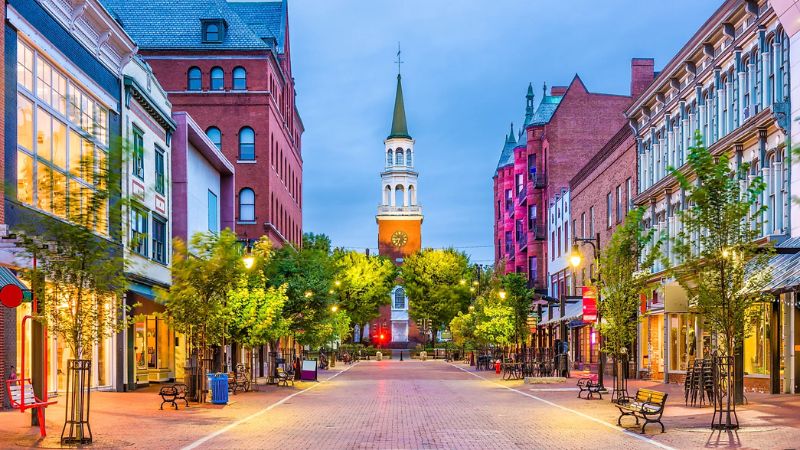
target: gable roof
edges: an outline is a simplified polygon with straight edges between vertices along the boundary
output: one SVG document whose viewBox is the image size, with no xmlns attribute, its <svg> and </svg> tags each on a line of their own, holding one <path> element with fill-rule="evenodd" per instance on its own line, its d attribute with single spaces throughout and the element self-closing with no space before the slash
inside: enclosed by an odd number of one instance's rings
<svg viewBox="0 0 800 450">
<path fill-rule="evenodd" d="M 224 0 L 99 0 L 143 50 L 157 50 L 185 49 L 194 50 L 267 50 L 272 47 L 262 38 L 274 37 L 279 51 L 284 47 L 284 16 L 285 0 L 266 2 L 230 3 Z M 226 30 L 224 40 L 220 43 L 203 43 L 201 33 L 201 23 L 202 19 L 220 19 L 226 22 Z"/>
</svg>

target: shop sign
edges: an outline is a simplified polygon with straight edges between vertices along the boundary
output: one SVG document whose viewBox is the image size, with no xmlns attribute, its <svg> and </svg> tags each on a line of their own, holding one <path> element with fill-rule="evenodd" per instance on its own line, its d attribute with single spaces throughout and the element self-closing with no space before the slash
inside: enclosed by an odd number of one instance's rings
<svg viewBox="0 0 800 450">
<path fill-rule="evenodd" d="M 14 284 L 9 284 L 0 288 L 0 302 L 6 307 L 11 308 L 15 308 L 21 304 L 24 298 L 24 293 L 22 289 L 18 286 Z"/>
<path fill-rule="evenodd" d="M 597 321 L 597 288 L 593 286 L 582 286 L 582 309 L 583 321 L 586 323 L 591 323 Z"/>
</svg>

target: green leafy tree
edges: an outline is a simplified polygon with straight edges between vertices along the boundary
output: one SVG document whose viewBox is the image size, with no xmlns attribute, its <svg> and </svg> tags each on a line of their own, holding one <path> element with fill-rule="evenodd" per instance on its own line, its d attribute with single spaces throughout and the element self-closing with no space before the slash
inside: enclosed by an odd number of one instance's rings
<svg viewBox="0 0 800 450">
<path fill-rule="evenodd" d="M 758 201 L 766 185 L 760 177 L 748 177 L 749 165 L 744 163 L 736 170 L 731 170 L 731 163 L 725 155 L 712 155 L 703 144 L 701 135 L 698 133 L 688 155 L 689 172 L 670 170 L 685 191 L 689 205 L 687 209 L 678 212 L 680 230 L 672 241 L 673 249 L 680 263 L 672 268 L 672 273 L 686 291 L 706 324 L 717 337 L 717 348 L 721 356 L 731 356 L 740 352 L 753 322 L 756 303 L 763 300 L 762 292 L 772 278 L 769 264 L 770 252 L 757 243 L 762 225 L 761 217 L 767 208 Z M 741 395 L 742 384 L 736 383 L 737 397 Z M 729 387 L 733 385 L 732 378 L 727 380 Z M 732 396 L 728 396 L 729 406 Z"/>
<path fill-rule="evenodd" d="M 480 310 L 476 322 L 474 334 L 479 341 L 499 347 L 504 347 L 513 343 L 516 334 L 515 325 L 515 315 L 514 308 L 505 304 L 500 301 L 492 301 L 486 303 Z"/>
<path fill-rule="evenodd" d="M 317 328 L 325 327 L 334 298 L 331 292 L 335 271 L 331 250 L 330 239 L 324 235 L 305 233 L 302 248 L 297 249 L 290 245 L 286 245 L 274 251 L 265 267 L 264 272 L 270 286 L 275 287 L 286 285 L 287 300 L 283 309 L 285 318 L 290 319 L 289 330 L 299 343 L 305 345 L 318 345 L 325 333 Z"/>
<path fill-rule="evenodd" d="M 386 303 L 397 278 L 397 267 L 387 258 L 376 256 L 368 256 L 358 252 L 338 250 L 334 252 L 335 277 L 333 293 L 338 300 L 340 310 L 344 310 L 353 322 L 361 326 L 378 317 L 379 306 Z"/>
<path fill-rule="evenodd" d="M 630 210 L 622 226 L 616 229 L 608 245 L 601 251 L 599 265 L 603 275 L 596 284 L 600 291 L 599 311 L 604 321 L 600 326 L 600 331 L 603 338 L 603 352 L 616 358 L 626 353 L 628 348 L 636 339 L 638 322 L 637 318 L 640 299 L 640 294 L 644 292 L 650 277 L 649 271 L 660 254 L 661 241 L 654 241 L 654 233 L 643 229 L 641 225 L 645 211 L 643 207 Z"/>
<path fill-rule="evenodd" d="M 513 310 L 513 322 L 514 334 L 513 341 L 518 345 L 525 343 L 530 333 L 527 321 L 531 310 L 531 304 L 533 297 L 533 292 L 527 286 L 527 280 L 522 274 L 514 273 L 501 275 L 499 282 L 505 297 L 503 303 Z"/>
<path fill-rule="evenodd" d="M 205 367 L 205 361 L 210 355 L 210 347 L 222 344 L 227 334 L 228 318 L 227 295 L 236 285 L 244 269 L 242 261 L 240 246 L 234 233 L 227 229 L 218 234 L 210 233 L 196 233 L 192 238 L 188 247 L 182 240 L 175 238 L 173 245 L 174 252 L 172 267 L 173 284 L 169 290 L 157 289 L 157 295 L 165 303 L 167 314 L 171 317 L 177 331 L 186 334 L 189 347 L 197 363 L 198 373 L 203 374 L 211 368 Z M 197 392 L 202 392 L 205 376 L 197 376 Z M 198 400 L 204 401 L 203 395 Z"/>
<path fill-rule="evenodd" d="M 470 293 L 467 281 L 469 277 L 468 268 L 468 259 L 466 255 L 453 249 L 436 250 L 432 249 L 425 249 L 407 257 L 400 271 L 400 277 L 409 299 L 409 316 L 418 323 L 429 318 L 431 322 L 435 342 L 435 331 L 450 323 L 453 318 L 461 311 L 465 311 L 469 305 Z"/>
</svg>

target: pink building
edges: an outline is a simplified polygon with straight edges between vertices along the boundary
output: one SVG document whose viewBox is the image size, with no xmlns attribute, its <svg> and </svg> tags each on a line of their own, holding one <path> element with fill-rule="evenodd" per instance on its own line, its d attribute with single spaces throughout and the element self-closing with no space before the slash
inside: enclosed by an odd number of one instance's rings
<svg viewBox="0 0 800 450">
<path fill-rule="evenodd" d="M 513 131 L 507 136 L 494 178 L 495 228 L 494 232 L 495 258 L 498 264 L 502 264 L 506 273 L 514 272 L 525 273 L 531 286 L 543 294 L 547 293 L 547 258 L 548 254 L 547 209 L 549 200 L 569 187 L 569 182 L 578 172 L 626 122 L 623 112 L 631 102 L 631 96 L 589 92 L 577 74 L 568 86 L 553 86 L 548 93 L 545 85 L 544 96 L 535 109 L 533 86 L 528 87 L 525 117 L 521 134 L 517 136 Z M 653 76 L 653 60 L 633 59 L 631 93 L 635 96 L 649 84 Z"/>
</svg>

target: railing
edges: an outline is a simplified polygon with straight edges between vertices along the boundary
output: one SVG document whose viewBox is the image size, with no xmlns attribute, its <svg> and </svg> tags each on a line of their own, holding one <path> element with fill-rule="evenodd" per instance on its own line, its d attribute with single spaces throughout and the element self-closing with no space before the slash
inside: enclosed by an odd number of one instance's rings
<svg viewBox="0 0 800 450">
<path fill-rule="evenodd" d="M 532 180 L 534 188 L 539 189 L 546 187 L 546 177 L 542 174 L 538 174 L 538 173 L 532 175 Z"/>
<path fill-rule="evenodd" d="M 546 240 L 547 235 L 547 231 L 545 226 L 541 223 L 535 222 L 531 222 L 529 225 L 529 232 L 534 235 L 535 240 Z"/>
<path fill-rule="evenodd" d="M 522 235 L 517 237 L 517 251 L 521 251 L 527 247 L 527 235 L 528 234 L 524 233 Z"/>
<path fill-rule="evenodd" d="M 527 193 L 527 186 L 523 186 L 519 193 L 517 195 L 517 205 L 521 205 L 526 201 Z"/>
<path fill-rule="evenodd" d="M 387 205 L 380 205 L 378 208 L 378 214 L 383 215 L 418 215 L 422 213 L 422 209 L 421 205 L 396 207 Z"/>
</svg>

